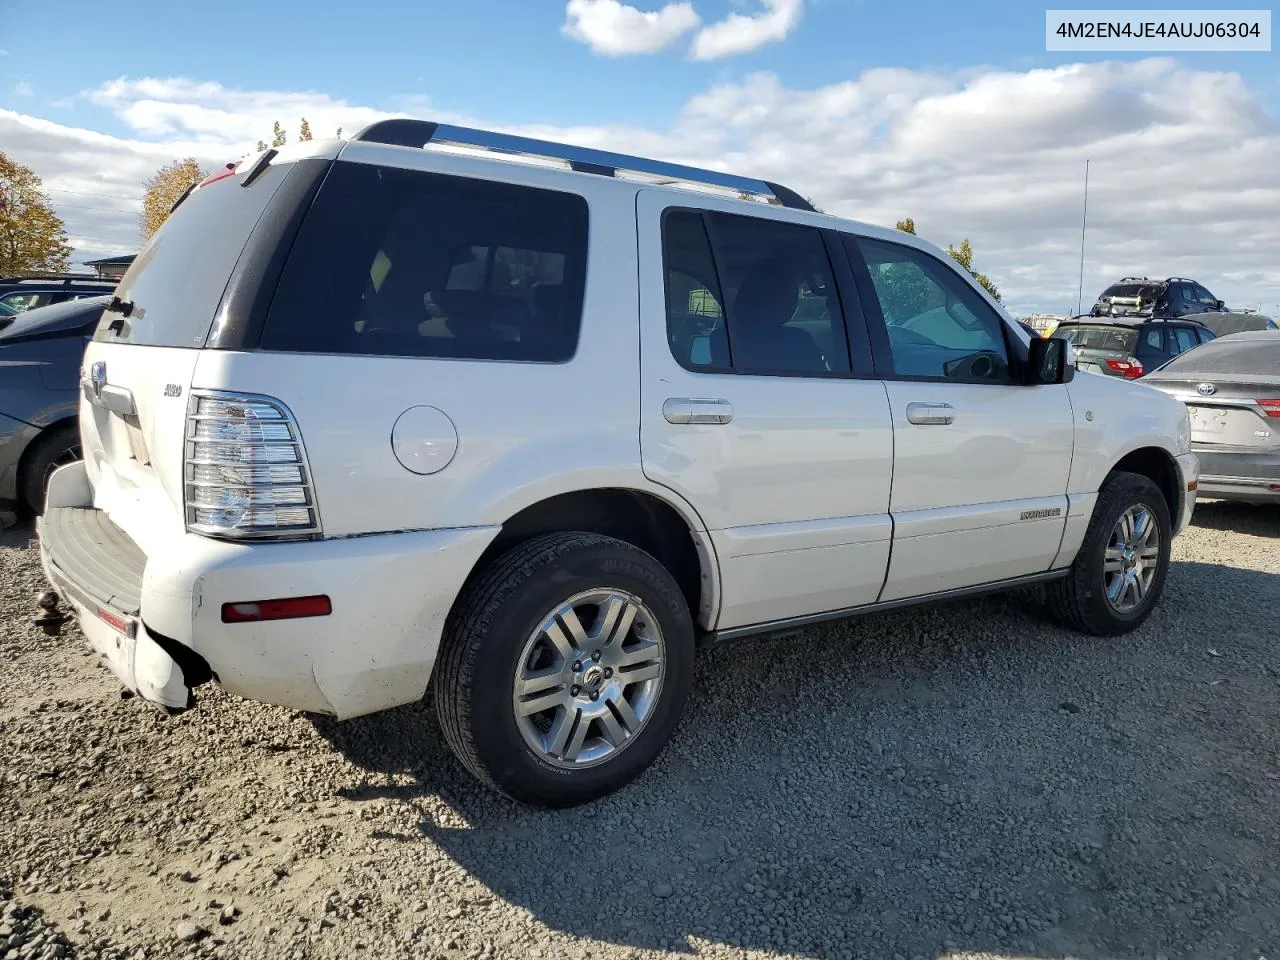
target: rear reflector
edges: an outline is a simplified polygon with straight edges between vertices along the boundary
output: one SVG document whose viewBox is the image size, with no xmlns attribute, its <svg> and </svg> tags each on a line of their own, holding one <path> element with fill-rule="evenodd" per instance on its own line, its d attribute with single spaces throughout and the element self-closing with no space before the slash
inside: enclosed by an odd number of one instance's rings
<svg viewBox="0 0 1280 960">
<path fill-rule="evenodd" d="M 1187 492 L 1193 492 L 1198 490 L 1198 481 L 1192 481 L 1187 484 Z"/>
<path fill-rule="evenodd" d="M 95 610 L 96 617 L 117 631 L 131 638 L 135 636 L 136 630 L 136 621 L 105 608 L 100 607 Z"/>
<path fill-rule="evenodd" d="M 1257 402 L 1263 413 L 1269 418 L 1276 418 L 1280 419 L 1280 399 L 1259 399 Z"/>
<path fill-rule="evenodd" d="M 221 610 L 221 618 L 223 623 L 239 623 L 326 616 L 331 613 L 331 601 L 327 595 L 312 596 L 232 603 L 223 603 Z"/>
</svg>

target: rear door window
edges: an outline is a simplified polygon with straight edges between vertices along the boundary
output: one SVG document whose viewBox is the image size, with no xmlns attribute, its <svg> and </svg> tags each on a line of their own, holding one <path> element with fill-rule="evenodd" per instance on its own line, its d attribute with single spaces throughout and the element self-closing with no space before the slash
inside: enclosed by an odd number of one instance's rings
<svg viewBox="0 0 1280 960">
<path fill-rule="evenodd" d="M 229 177 L 192 192 L 140 252 L 116 288 L 115 295 L 133 306 L 126 319 L 119 312 L 104 312 L 94 339 L 152 346 L 200 348 L 205 344 L 221 298 L 248 238 L 273 195 L 294 166 L 290 164 L 270 165 L 245 188 L 243 176 Z"/>
<path fill-rule="evenodd" d="M 587 202 L 576 194 L 430 173 L 340 161 L 334 164 L 300 230 L 274 296 L 260 342 L 263 349 L 323 353 L 546 362 L 566 362 L 576 351 L 585 285 L 588 227 Z"/>
<path fill-rule="evenodd" d="M 1184 352 L 1198 346 L 1199 342 L 1194 331 L 1190 328 L 1177 328 L 1173 333 L 1176 339 L 1178 353 Z"/>
<path fill-rule="evenodd" d="M 1164 339 L 1162 330 L 1154 327 L 1148 327 L 1143 334 L 1143 342 L 1146 347 L 1159 352 L 1164 352 Z"/>
</svg>

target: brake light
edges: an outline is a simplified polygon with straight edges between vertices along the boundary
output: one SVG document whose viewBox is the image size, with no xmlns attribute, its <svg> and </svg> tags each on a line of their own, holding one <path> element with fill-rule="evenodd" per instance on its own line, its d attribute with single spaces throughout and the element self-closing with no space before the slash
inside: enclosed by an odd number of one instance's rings
<svg viewBox="0 0 1280 960">
<path fill-rule="evenodd" d="M 187 424 L 184 470 L 184 495 L 187 526 L 191 532 L 218 537 L 292 539 L 317 537 L 320 533 L 320 522 L 300 432 L 290 412 L 279 401 L 266 397 L 220 392 L 193 391 Z"/>
<path fill-rule="evenodd" d="M 239 623 L 326 616 L 330 615 L 332 611 L 330 598 L 326 595 L 310 596 L 231 603 L 224 603 L 221 608 L 221 620 L 225 623 Z"/>
<path fill-rule="evenodd" d="M 1280 419 L 1280 399 L 1260 399 L 1256 401 L 1266 417 Z"/>
<path fill-rule="evenodd" d="M 202 188 L 226 178 L 232 177 L 235 174 L 237 163 L 227 163 L 222 170 L 214 172 L 200 182 L 197 188 Z"/>
<path fill-rule="evenodd" d="M 1127 379 L 1139 378 L 1143 375 L 1144 369 L 1140 361 L 1135 360 L 1127 360 L 1107 359 L 1105 362 L 1110 369 L 1121 374 Z"/>
</svg>

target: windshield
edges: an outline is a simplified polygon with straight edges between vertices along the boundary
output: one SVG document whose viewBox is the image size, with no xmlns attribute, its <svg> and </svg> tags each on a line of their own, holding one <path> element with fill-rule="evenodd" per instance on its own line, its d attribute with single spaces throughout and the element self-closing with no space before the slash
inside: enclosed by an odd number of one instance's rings
<svg viewBox="0 0 1280 960">
<path fill-rule="evenodd" d="M 1137 330 L 1133 328 L 1102 324 L 1094 325 L 1068 325 L 1064 324 L 1057 327 L 1054 336 L 1066 339 L 1078 348 L 1117 351 L 1131 353 L 1137 341 Z"/>
<path fill-rule="evenodd" d="M 1102 295 L 1104 297 L 1117 298 L 1115 297 L 1128 298 L 1154 299 L 1157 293 L 1156 285 L 1139 283 L 1117 283 L 1106 289 Z"/>
<path fill-rule="evenodd" d="M 16 316 L 18 312 L 15 308 L 3 302 L 0 302 L 0 318 L 10 318 Z"/>
</svg>

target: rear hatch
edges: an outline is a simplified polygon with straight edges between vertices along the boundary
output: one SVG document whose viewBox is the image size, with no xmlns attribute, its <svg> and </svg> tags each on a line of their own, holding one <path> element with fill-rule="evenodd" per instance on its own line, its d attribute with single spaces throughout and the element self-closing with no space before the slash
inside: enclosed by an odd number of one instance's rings
<svg viewBox="0 0 1280 960">
<path fill-rule="evenodd" d="M 80 426 L 87 471 L 97 506 L 145 550 L 184 531 L 183 464 L 188 398 L 200 351 L 234 325 L 250 322 L 260 296 L 274 281 L 268 276 L 298 204 L 297 178 L 317 183 L 329 160 L 315 157 L 321 146 L 296 148 L 251 158 L 206 180 L 186 197 L 140 253 L 124 276 L 85 351 L 81 372 Z"/>
<path fill-rule="evenodd" d="M 1054 332 L 1054 336 L 1066 339 L 1073 344 L 1076 352 L 1078 370 L 1115 376 L 1140 375 L 1141 367 L 1137 362 L 1134 353 L 1137 345 L 1138 331 L 1133 327 L 1101 323 L 1097 324 L 1077 323 L 1059 325 Z"/>
<path fill-rule="evenodd" d="M 1115 284 L 1110 287 L 1098 298 L 1095 308 L 1096 315 L 1127 316 L 1151 316 L 1162 289 L 1160 284 L 1127 282 Z"/>
</svg>

